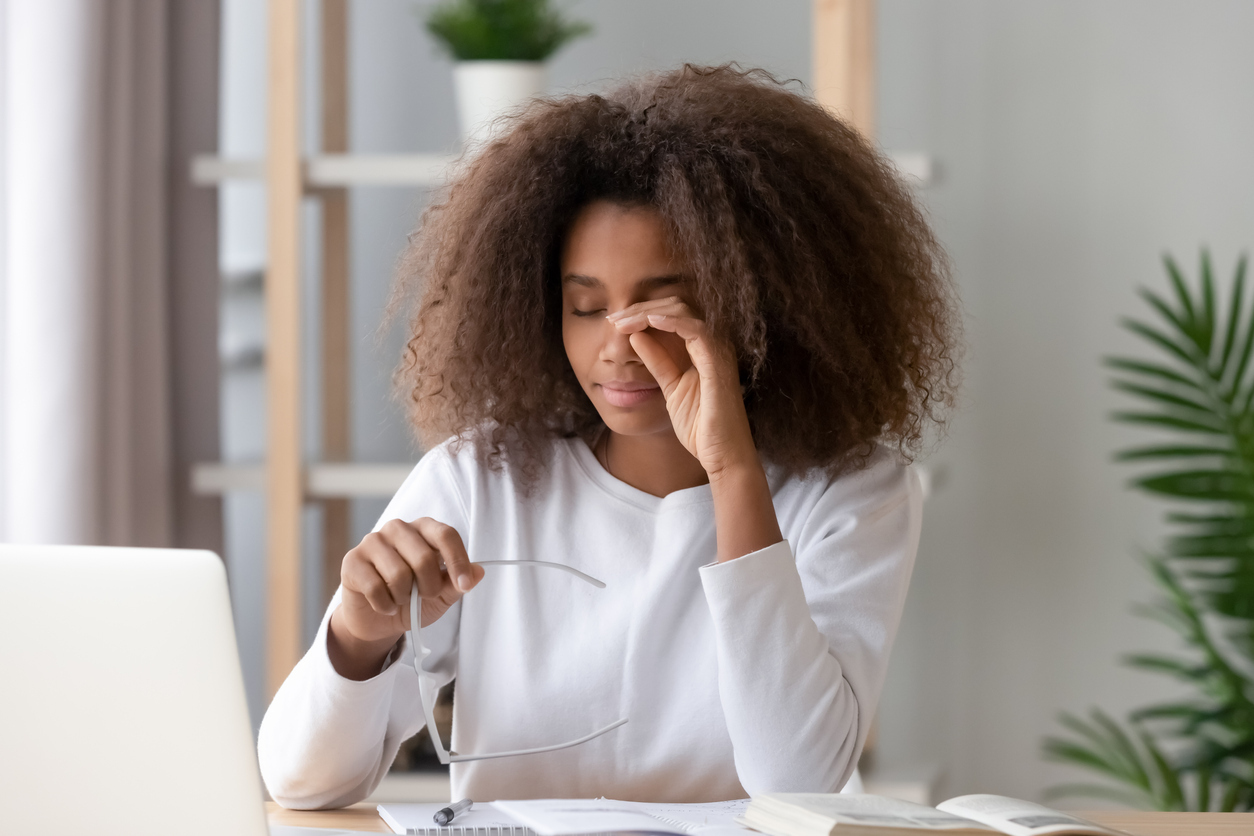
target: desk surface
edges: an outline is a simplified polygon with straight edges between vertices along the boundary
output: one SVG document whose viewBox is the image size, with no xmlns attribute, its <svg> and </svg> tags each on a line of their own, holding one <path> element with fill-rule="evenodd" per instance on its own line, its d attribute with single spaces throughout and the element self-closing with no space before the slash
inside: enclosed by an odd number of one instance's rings
<svg viewBox="0 0 1254 836">
<path fill-rule="evenodd" d="M 1254 813 L 1165 813 L 1104 811 L 1081 814 L 1095 821 L 1125 831 L 1134 836 L 1249 836 L 1254 833 Z M 270 802 L 267 806 L 270 824 L 277 825 L 354 830 L 383 833 L 390 832 L 379 817 L 373 804 L 358 804 L 341 810 L 310 812 L 285 810 Z"/>
</svg>

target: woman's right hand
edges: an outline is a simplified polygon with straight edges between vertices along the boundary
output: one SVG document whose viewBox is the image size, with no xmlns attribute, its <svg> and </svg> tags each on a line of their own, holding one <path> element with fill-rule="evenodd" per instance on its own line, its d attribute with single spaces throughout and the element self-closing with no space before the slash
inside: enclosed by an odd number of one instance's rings
<svg viewBox="0 0 1254 836">
<path fill-rule="evenodd" d="M 427 517 L 407 522 L 395 518 L 370 534 L 344 556 L 341 569 L 342 598 L 332 617 L 329 647 L 335 668 L 348 677 L 381 663 L 398 639 L 409 627 L 409 600 L 415 578 L 422 601 L 422 627 L 433 623 L 482 579 L 485 569 L 470 562 L 463 541 L 455 528 Z"/>
</svg>

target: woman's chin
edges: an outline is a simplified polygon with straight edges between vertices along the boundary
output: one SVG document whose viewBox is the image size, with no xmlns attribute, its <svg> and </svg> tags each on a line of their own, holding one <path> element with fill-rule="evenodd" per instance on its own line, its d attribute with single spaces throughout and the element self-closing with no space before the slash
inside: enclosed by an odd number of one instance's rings
<svg viewBox="0 0 1254 836">
<path fill-rule="evenodd" d="M 643 436 L 669 432 L 673 434 L 673 426 L 664 405 L 659 408 L 638 407 L 632 408 L 624 408 L 598 403 L 597 408 L 602 420 L 613 433 L 626 436 Z"/>
</svg>

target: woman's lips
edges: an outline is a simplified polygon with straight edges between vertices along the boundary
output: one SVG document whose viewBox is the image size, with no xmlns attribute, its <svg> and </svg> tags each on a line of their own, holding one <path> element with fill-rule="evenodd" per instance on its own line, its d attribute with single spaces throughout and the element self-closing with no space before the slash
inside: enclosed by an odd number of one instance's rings
<svg viewBox="0 0 1254 836">
<path fill-rule="evenodd" d="M 660 387 L 655 385 L 651 387 L 632 390 L 615 388 L 605 384 L 600 384 L 606 400 L 612 405 L 618 407 L 631 407 L 642 403 L 655 396 L 660 394 Z"/>
</svg>

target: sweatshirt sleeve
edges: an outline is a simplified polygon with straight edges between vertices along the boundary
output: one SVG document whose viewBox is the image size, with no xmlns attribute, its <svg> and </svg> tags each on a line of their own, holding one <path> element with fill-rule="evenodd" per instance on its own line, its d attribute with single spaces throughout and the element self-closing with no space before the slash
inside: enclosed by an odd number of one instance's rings
<svg viewBox="0 0 1254 836">
<path fill-rule="evenodd" d="M 412 665 L 412 652 L 406 638 L 388 658 L 381 673 L 366 681 L 354 681 L 341 676 L 330 662 L 326 644 L 330 616 L 339 603 L 343 589 L 336 591 L 309 650 L 284 681 L 265 713 L 258 734 L 258 756 L 262 776 L 269 794 L 284 807 L 298 809 L 338 808 L 364 799 L 385 776 L 402 742 L 425 726 L 418 698 L 419 679 Z M 426 516 L 453 526 L 470 548 L 466 513 L 444 444 L 428 452 L 417 464 L 385 510 L 374 530 L 390 519 L 412 520 Z M 433 651 L 424 664 L 441 686 L 454 678 L 457 660 L 457 638 L 461 607 L 460 601 L 423 632 L 424 644 Z"/>
<path fill-rule="evenodd" d="M 736 769 L 742 785 L 751 796 L 766 792 L 837 792 L 850 777 L 867 736 L 885 676 L 889 653 L 901 616 L 920 535 L 922 495 L 917 473 L 884 453 L 868 468 L 830 482 L 806 518 L 788 528 L 789 539 L 736 559 L 701 568 L 701 576 L 716 635 L 720 698 L 733 746 Z"/>
</svg>

